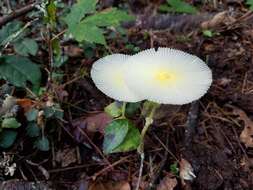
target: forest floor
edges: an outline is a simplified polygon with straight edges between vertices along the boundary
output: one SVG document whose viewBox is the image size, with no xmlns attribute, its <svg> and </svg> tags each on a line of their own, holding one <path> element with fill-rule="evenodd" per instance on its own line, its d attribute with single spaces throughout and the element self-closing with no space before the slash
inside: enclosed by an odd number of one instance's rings
<svg viewBox="0 0 253 190">
<path fill-rule="evenodd" d="M 216 5 L 210 2 L 199 6 L 199 13 L 195 15 L 175 15 L 158 13 L 154 11 L 162 1 L 130 1 L 129 6 L 133 14 L 137 15 L 138 22 L 126 24 L 128 41 L 141 50 L 153 47 L 168 47 L 180 49 L 196 55 L 205 60 L 213 73 L 213 83 L 207 94 L 200 100 L 189 105 L 179 106 L 164 105 L 159 109 L 152 127 L 148 132 L 145 141 L 145 150 L 146 158 L 141 183 L 141 189 L 151 189 L 151 185 L 158 190 L 172 189 L 213 190 L 253 190 L 253 13 L 246 8 L 241 1 L 234 1 L 230 0 Z M 88 59 L 84 56 L 81 48 L 70 42 L 63 45 L 67 54 L 71 56 L 68 64 L 64 65 L 65 80 L 59 91 L 63 97 L 61 103 L 64 110 L 64 120 L 57 123 L 58 128 L 52 135 L 53 143 L 49 152 L 42 152 L 28 147 L 32 146 L 30 138 L 22 136 L 22 131 L 13 147 L 4 152 L 10 155 L 15 155 L 14 162 L 18 165 L 14 176 L 5 178 L 1 189 L 32 189 L 32 185 L 38 189 L 119 190 L 127 190 L 132 189 L 136 186 L 140 164 L 140 159 L 136 151 L 106 155 L 101 152 L 103 134 L 94 131 L 91 126 L 95 125 L 97 130 L 101 129 L 109 119 L 103 112 L 104 107 L 113 101 L 97 90 L 89 77 L 80 78 L 75 75 L 77 70 L 85 68 L 89 71 L 91 65 L 99 56 Z M 126 46 L 124 39 L 119 37 L 108 40 L 108 45 L 113 53 L 132 53 Z M 190 164 L 196 177 L 191 180 L 182 180 L 182 170 L 187 170 L 185 165 Z M 143 125 L 143 119 L 139 119 L 139 112 L 133 119 L 140 130 Z M 202 31 L 207 29 L 213 31 L 208 38 Z M 38 59 L 43 59 L 43 52 Z M 115 0 L 114 7 L 119 4 Z M 95 55 L 99 55 L 99 47 Z M 22 95 L 16 93 L 17 97 Z M 175 170 L 179 169 L 179 173 Z"/>
</svg>

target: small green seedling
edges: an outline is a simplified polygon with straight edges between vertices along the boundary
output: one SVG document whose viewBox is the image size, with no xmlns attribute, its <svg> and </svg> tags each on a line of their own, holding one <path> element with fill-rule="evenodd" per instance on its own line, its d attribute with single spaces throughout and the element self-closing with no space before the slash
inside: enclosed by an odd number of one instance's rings
<svg viewBox="0 0 253 190">
<path fill-rule="evenodd" d="M 207 30 L 203 30 L 202 32 L 205 37 L 209 37 L 209 38 L 219 35 L 219 33 L 217 32 L 211 31 L 213 30 L 205 29 Z"/>
</svg>

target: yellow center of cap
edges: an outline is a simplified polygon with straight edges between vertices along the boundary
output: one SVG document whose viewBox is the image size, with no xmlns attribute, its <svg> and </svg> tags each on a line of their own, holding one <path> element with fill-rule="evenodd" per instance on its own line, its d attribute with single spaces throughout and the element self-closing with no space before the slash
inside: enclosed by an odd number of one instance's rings
<svg viewBox="0 0 253 190">
<path fill-rule="evenodd" d="M 177 80 L 177 78 L 178 78 L 174 72 L 164 70 L 160 70 L 156 72 L 155 75 L 155 79 L 159 84 L 164 85 L 171 84 Z"/>
<path fill-rule="evenodd" d="M 122 75 L 118 73 L 115 73 L 114 77 L 114 81 L 115 85 L 119 87 L 124 85 L 124 79 Z"/>
</svg>

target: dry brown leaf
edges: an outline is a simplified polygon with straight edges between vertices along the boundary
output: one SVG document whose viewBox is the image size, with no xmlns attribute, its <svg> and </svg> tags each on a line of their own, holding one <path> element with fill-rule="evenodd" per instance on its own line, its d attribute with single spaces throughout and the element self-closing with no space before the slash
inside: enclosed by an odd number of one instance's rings
<svg viewBox="0 0 253 190">
<path fill-rule="evenodd" d="M 191 181 L 196 177 L 194 173 L 193 174 L 193 169 L 190 163 L 186 160 L 182 158 L 180 161 L 179 165 L 180 167 L 180 177 L 182 181 L 182 184 L 184 184 L 184 180 L 188 180 Z"/>
<path fill-rule="evenodd" d="M 157 190 L 172 190 L 176 187 L 177 183 L 177 182 L 176 178 L 172 178 L 172 177 L 168 175 L 164 177 L 161 181 L 157 187 Z"/>
<path fill-rule="evenodd" d="M 251 171 L 251 169 L 253 166 L 253 158 L 247 158 L 244 156 L 240 161 L 240 165 L 244 170 L 245 171 Z"/>
<path fill-rule="evenodd" d="M 150 185 L 148 181 L 146 180 L 141 180 L 139 187 L 139 190 L 143 190 L 148 189 L 149 185 Z M 131 184 L 133 188 L 133 189 L 137 189 L 136 188 L 138 181 L 138 176 L 133 176 L 132 179 Z"/>
<path fill-rule="evenodd" d="M 90 185 L 88 189 L 89 190 L 131 190 L 130 184 L 128 182 L 124 181 L 119 182 L 115 182 L 109 181 L 111 182 L 100 183 L 102 182 L 96 182 Z"/>
<path fill-rule="evenodd" d="M 91 132 L 99 132 L 104 133 L 104 128 L 105 130 L 106 125 L 112 121 L 112 118 L 107 114 L 103 112 L 93 116 L 91 116 L 87 118 L 86 119 L 87 126 L 87 130 Z"/>
<path fill-rule="evenodd" d="M 224 25 L 226 25 L 230 23 L 232 23 L 236 20 L 230 16 L 229 16 L 227 11 L 223 11 L 223 12 L 218 13 L 211 19 L 202 23 L 201 26 L 203 29 L 207 29 L 214 28 Z"/>
<path fill-rule="evenodd" d="M 72 147 L 68 148 L 62 149 L 64 150 L 59 150 L 56 154 L 56 161 L 60 163 L 62 167 L 66 167 L 73 163 L 76 163 L 77 162 L 77 158 L 76 149 Z"/>
<path fill-rule="evenodd" d="M 226 86 L 230 84 L 232 80 L 228 78 L 224 77 L 221 78 L 217 80 L 218 85 L 225 87 Z"/>
<path fill-rule="evenodd" d="M 84 143 L 88 143 L 87 139 L 84 135 L 83 132 L 87 133 L 88 137 L 92 139 L 96 131 L 97 132 L 104 133 L 104 130 L 108 123 L 112 122 L 112 118 L 105 113 L 103 111 L 102 113 L 94 114 L 88 117 L 82 117 L 75 119 L 72 123 L 72 127 L 70 131 L 69 131 L 73 136 L 73 137 L 77 142 Z"/>
<path fill-rule="evenodd" d="M 33 100 L 26 98 L 22 99 L 16 99 L 17 104 L 21 107 L 22 107 L 25 113 L 27 112 L 34 106 L 36 102 Z"/>
<path fill-rule="evenodd" d="M 239 109 L 240 108 L 233 107 L 234 110 L 233 111 L 234 114 L 239 116 L 239 117 L 244 123 L 244 128 L 240 135 L 240 141 L 244 143 L 246 147 L 251 147 L 252 149 L 253 145 L 253 122 L 247 115 L 244 111 Z"/>
<path fill-rule="evenodd" d="M 82 117 L 77 119 L 73 121 L 73 126 L 78 126 L 83 129 L 85 129 L 90 132 L 99 132 L 104 133 L 104 129 L 107 124 L 112 121 L 112 118 L 107 114 L 103 112 L 101 113 L 95 114 L 88 117 Z"/>
</svg>

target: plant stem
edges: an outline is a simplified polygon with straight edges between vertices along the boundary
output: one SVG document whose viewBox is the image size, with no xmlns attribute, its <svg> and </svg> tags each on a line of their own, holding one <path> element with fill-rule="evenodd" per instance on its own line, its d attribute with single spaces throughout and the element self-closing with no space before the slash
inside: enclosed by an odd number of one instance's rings
<svg viewBox="0 0 253 190">
<path fill-rule="evenodd" d="M 139 147 L 138 146 L 137 150 L 140 156 L 141 160 L 140 164 L 139 173 L 137 184 L 135 190 L 139 190 L 141 180 L 143 169 L 144 161 L 145 157 L 144 150 L 144 138 L 146 133 L 153 122 L 153 118 L 155 111 L 160 105 L 158 104 L 153 104 L 152 108 L 149 114 L 145 119 L 145 124 L 141 132 L 141 139 Z"/>
</svg>

